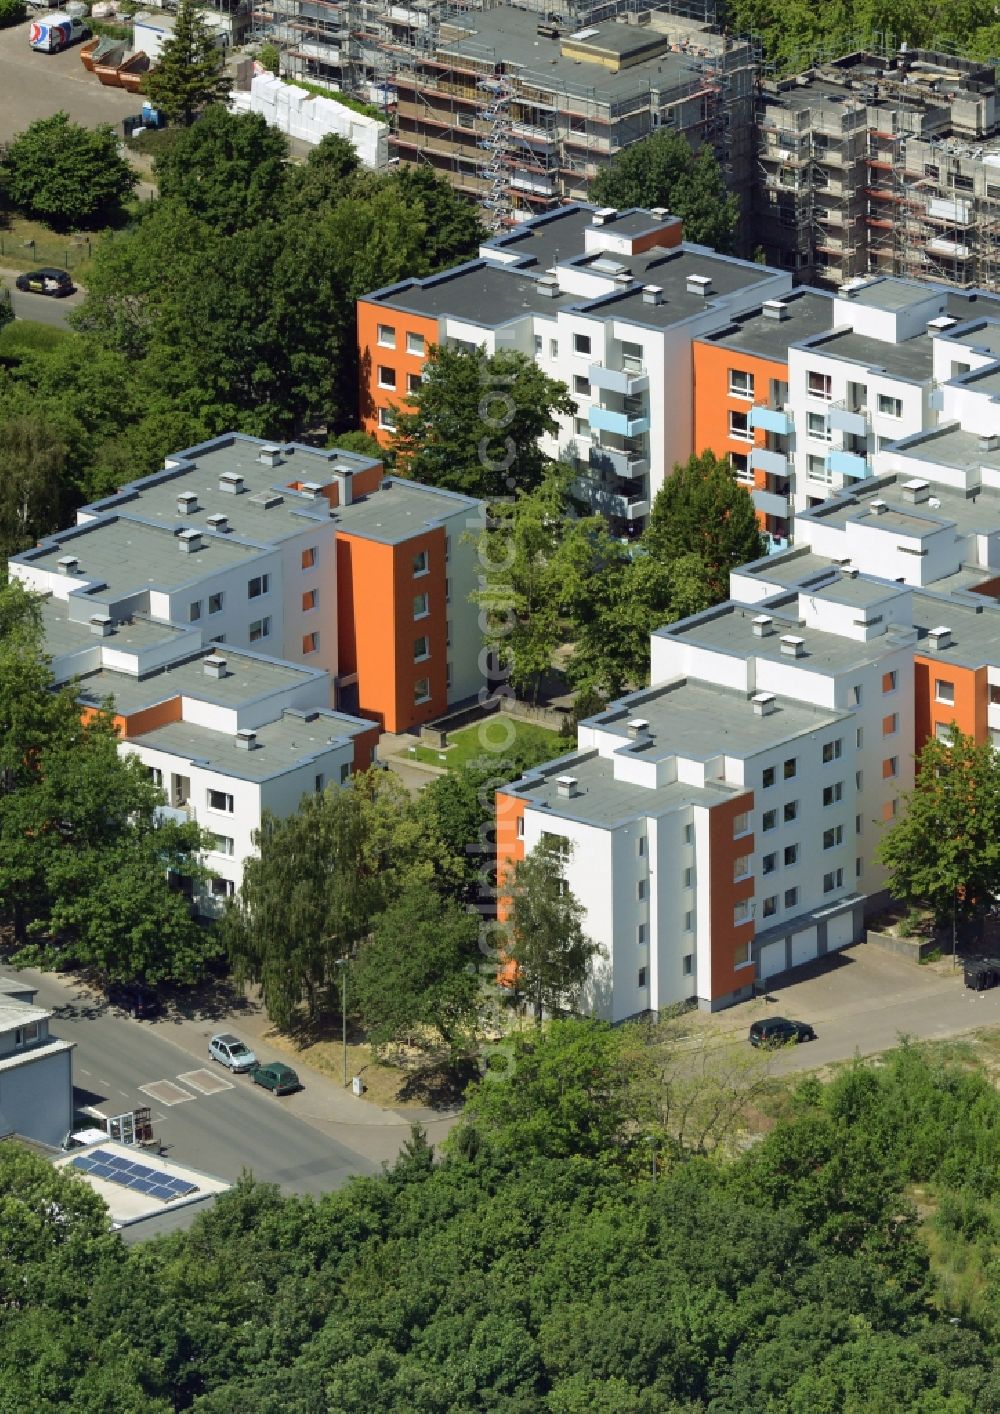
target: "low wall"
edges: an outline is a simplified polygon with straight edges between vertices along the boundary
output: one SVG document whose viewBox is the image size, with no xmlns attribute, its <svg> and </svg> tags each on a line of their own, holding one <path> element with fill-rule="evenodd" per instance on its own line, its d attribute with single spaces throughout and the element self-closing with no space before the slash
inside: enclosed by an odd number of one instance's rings
<svg viewBox="0 0 1000 1414">
<path fill-rule="evenodd" d="M 921 962 L 935 951 L 940 951 L 940 942 L 933 938 L 899 937 L 869 929 L 866 935 L 866 942 L 884 951 L 907 958 L 914 962 Z"/>
</svg>

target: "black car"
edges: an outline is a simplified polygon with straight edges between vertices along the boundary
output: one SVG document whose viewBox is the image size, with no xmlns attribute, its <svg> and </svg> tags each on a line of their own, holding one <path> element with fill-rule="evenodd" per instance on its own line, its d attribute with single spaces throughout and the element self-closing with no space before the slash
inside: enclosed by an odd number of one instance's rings
<svg viewBox="0 0 1000 1414">
<path fill-rule="evenodd" d="M 69 274 L 65 271 L 55 268 L 43 268 L 16 276 L 15 284 L 18 291 L 47 295 L 56 298 L 67 296 L 73 293 L 75 287 Z"/>
<path fill-rule="evenodd" d="M 980 957 L 968 959 L 964 965 L 964 983 L 967 988 L 978 991 L 984 991 L 1000 985 L 1000 959 Z"/>
<path fill-rule="evenodd" d="M 817 1035 L 810 1024 L 779 1017 L 771 1017 L 756 1021 L 751 1026 L 749 1032 L 749 1043 L 756 1047 L 770 1047 L 814 1040 Z"/>
<path fill-rule="evenodd" d="M 137 1020 L 148 1019 L 159 1014 L 162 1010 L 162 1005 L 155 991 L 144 983 L 111 983 L 106 990 L 110 1002 Z"/>
</svg>

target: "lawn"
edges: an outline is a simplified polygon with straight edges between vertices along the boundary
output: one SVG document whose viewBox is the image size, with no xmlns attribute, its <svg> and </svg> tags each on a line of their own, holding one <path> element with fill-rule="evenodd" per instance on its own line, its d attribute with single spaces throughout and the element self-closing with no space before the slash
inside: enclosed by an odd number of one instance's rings
<svg viewBox="0 0 1000 1414">
<path fill-rule="evenodd" d="M 0 332 L 0 355 L 22 354 L 26 352 L 50 352 L 66 340 L 78 337 L 72 330 L 21 319 L 10 322 Z"/>
<path fill-rule="evenodd" d="M 455 770 L 461 769 L 482 757 L 498 757 L 516 749 L 519 760 L 528 757 L 534 762 L 541 762 L 563 755 L 573 747 L 573 743 L 551 729 L 498 714 L 448 734 L 449 746 L 443 751 L 420 744 L 410 748 L 408 756 L 418 761 Z"/>
</svg>

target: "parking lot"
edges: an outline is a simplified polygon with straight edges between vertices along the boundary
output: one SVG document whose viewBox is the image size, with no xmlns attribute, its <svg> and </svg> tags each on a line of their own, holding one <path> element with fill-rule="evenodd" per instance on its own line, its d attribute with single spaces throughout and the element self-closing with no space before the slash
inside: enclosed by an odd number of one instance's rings
<svg viewBox="0 0 1000 1414">
<path fill-rule="evenodd" d="M 57 55 L 35 53 L 28 46 L 29 21 L 0 31 L 0 143 L 8 141 L 33 121 L 64 110 L 75 121 L 88 126 L 109 123 L 117 128 L 123 118 L 135 114 L 141 107 L 141 98 L 120 89 L 106 87 L 84 69 L 77 45 Z"/>
</svg>

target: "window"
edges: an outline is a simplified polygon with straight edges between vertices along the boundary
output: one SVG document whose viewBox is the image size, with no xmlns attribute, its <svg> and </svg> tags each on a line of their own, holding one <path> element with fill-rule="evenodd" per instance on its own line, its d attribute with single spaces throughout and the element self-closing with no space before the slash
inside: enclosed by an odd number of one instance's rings
<svg viewBox="0 0 1000 1414">
<path fill-rule="evenodd" d="M 850 690 L 850 705 L 853 707 L 858 707 L 862 704 L 863 692 L 861 685 L 853 685 Z"/>
<path fill-rule="evenodd" d="M 786 803 L 783 809 L 783 818 L 786 823 L 790 823 L 797 818 L 798 810 L 798 801 L 792 801 Z"/>
<path fill-rule="evenodd" d="M 342 785 L 346 784 L 351 774 L 351 768 L 350 763 L 341 763 L 340 768 L 340 773 L 339 777 L 341 786 Z"/>
<path fill-rule="evenodd" d="M 935 724 L 935 739 L 949 746 L 952 744 L 956 724 L 940 722 Z"/>
<path fill-rule="evenodd" d="M 748 812 L 742 812 L 735 816 L 733 822 L 733 832 L 734 838 L 749 832 L 750 824 L 750 818 Z"/>
<path fill-rule="evenodd" d="M 729 382 L 729 392 L 731 396 L 753 399 L 755 391 L 754 374 L 742 370 L 730 369 L 728 374 Z"/>
<path fill-rule="evenodd" d="M 235 854 L 234 838 L 216 834 L 211 837 L 211 852 L 231 857 Z"/>
<path fill-rule="evenodd" d="M 641 945 L 645 944 L 647 940 L 647 926 L 644 922 L 637 925 L 637 943 Z"/>
<path fill-rule="evenodd" d="M 208 601 L 208 611 L 209 615 L 215 614 L 222 611 L 224 603 L 224 592 L 218 592 L 209 596 Z"/>
<path fill-rule="evenodd" d="M 414 687 L 414 701 L 415 705 L 419 705 L 428 702 L 431 696 L 430 687 L 430 680 L 424 676 L 416 681 Z"/>
<path fill-rule="evenodd" d="M 419 390 L 422 385 L 423 378 L 421 374 L 413 373 L 407 373 L 406 378 L 406 390 L 408 394 L 412 394 Z"/>
<path fill-rule="evenodd" d="M 573 419 L 574 435 L 581 438 L 588 436 L 590 431 L 588 418 L 578 417 Z"/>
<path fill-rule="evenodd" d="M 762 875 L 767 875 L 774 872 L 777 866 L 777 857 L 776 853 L 770 853 L 763 856 L 762 861 Z"/>
<path fill-rule="evenodd" d="M 824 764 L 828 764 L 840 758 L 842 753 L 842 739 L 837 738 L 833 741 L 825 743 L 822 748 L 822 760 Z"/>
<path fill-rule="evenodd" d="M 831 435 L 825 414 L 816 412 L 807 412 L 807 435 L 815 440 L 830 441 Z"/>
<path fill-rule="evenodd" d="M 935 701 L 947 705 L 954 705 L 955 698 L 954 689 L 954 682 L 939 679 L 935 681 Z"/>
<path fill-rule="evenodd" d="M 882 679 L 882 691 L 884 695 L 896 691 L 898 679 L 896 669 L 883 674 Z"/>
<path fill-rule="evenodd" d="M 783 764 L 783 779 L 788 780 L 794 778 L 797 773 L 797 758 L 789 758 Z"/>
<path fill-rule="evenodd" d="M 762 819 L 762 828 L 764 832 L 775 829 L 777 822 L 777 811 L 773 809 L 764 812 Z"/>
<path fill-rule="evenodd" d="M 898 713 L 892 713 L 884 717 L 882 721 L 882 733 L 883 737 L 893 734 L 898 730 Z"/>
<path fill-rule="evenodd" d="M 751 946 L 749 940 L 737 946 L 734 950 L 734 967 L 739 968 L 751 964 Z"/>
<path fill-rule="evenodd" d="M 301 569 L 304 571 L 312 569 L 317 565 L 318 553 L 317 547 L 309 547 L 302 550 L 301 555 Z"/>
<path fill-rule="evenodd" d="M 892 757 L 883 760 L 882 775 L 883 779 L 887 779 L 896 777 L 898 773 L 898 757 Z"/>
<path fill-rule="evenodd" d="M 856 835 L 862 834 L 862 816 L 858 814 L 855 821 Z"/>
<path fill-rule="evenodd" d="M 525 832 L 525 824 L 523 814 L 519 814 L 516 819 L 516 837 L 523 840 Z"/>
<path fill-rule="evenodd" d="M 534 338 L 534 351 L 536 355 L 541 355 L 543 347 L 543 341 L 541 336 L 535 333 Z"/>
<path fill-rule="evenodd" d="M 843 882 L 843 868 L 838 869 L 825 874 L 823 882 L 823 893 L 827 894 L 842 886 Z"/>
<path fill-rule="evenodd" d="M 428 572 L 428 556 L 426 550 L 422 550 L 413 556 L 412 567 L 412 572 L 414 577 L 420 577 Z"/>
<path fill-rule="evenodd" d="M 269 573 L 254 577 L 248 582 L 248 599 L 253 599 L 265 595 L 269 592 L 270 584 L 270 580 Z"/>
<path fill-rule="evenodd" d="M 832 379 L 830 375 L 810 370 L 807 375 L 807 391 L 810 396 L 830 401 L 832 397 Z"/>
<path fill-rule="evenodd" d="M 843 782 L 838 782 L 833 785 L 824 788 L 822 798 L 823 806 L 827 807 L 842 800 L 843 790 Z"/>
<path fill-rule="evenodd" d="M 815 481 L 829 484 L 832 478 L 832 473 L 828 467 L 824 456 L 809 454 L 806 458 L 806 465 L 807 475 Z"/>
<path fill-rule="evenodd" d="M 574 349 L 575 353 L 588 356 L 591 352 L 591 340 L 590 336 L 579 334 L 574 334 Z"/>
<path fill-rule="evenodd" d="M 302 651 L 303 655 L 308 655 L 318 651 L 320 643 L 320 635 L 316 630 L 303 635 L 302 641 Z"/>
<path fill-rule="evenodd" d="M 235 889 L 234 883 L 232 880 L 220 878 L 213 878 L 210 883 L 210 891 L 212 896 L 218 898 L 226 898 L 233 897 Z"/>
<path fill-rule="evenodd" d="M 388 348 L 395 349 L 396 345 L 396 331 L 394 327 L 383 324 L 377 325 L 377 342 L 379 346 Z"/>
<path fill-rule="evenodd" d="M 395 413 L 393 409 L 386 407 L 380 407 L 378 410 L 378 425 L 382 430 L 395 431 L 396 425 Z"/>
<path fill-rule="evenodd" d="M 213 789 L 207 789 L 207 803 L 210 810 L 232 814 L 234 810 L 234 799 L 232 794 Z"/>
<path fill-rule="evenodd" d="M 248 638 L 251 644 L 269 636 L 271 631 L 271 620 L 269 615 L 259 620 L 250 623 L 249 627 Z"/>
<path fill-rule="evenodd" d="M 383 365 L 378 365 L 378 388 L 396 390 L 396 371 L 392 367 Z"/>
<path fill-rule="evenodd" d="M 683 957 L 682 964 L 682 971 L 684 976 L 688 976 L 692 975 L 693 969 L 693 954 L 688 954 Z"/>
<path fill-rule="evenodd" d="M 686 824 L 684 831 L 684 843 L 688 845 L 692 844 L 694 836 L 693 827 L 691 824 Z"/>
<path fill-rule="evenodd" d="M 413 649 L 413 657 L 415 662 L 426 660 L 429 656 L 429 650 L 428 639 L 424 634 L 414 640 Z"/>
<path fill-rule="evenodd" d="M 753 474 L 749 466 L 749 460 L 747 454 L 737 453 L 730 453 L 729 459 L 738 480 L 753 483 Z"/>
<path fill-rule="evenodd" d="M 797 863 L 798 853 L 798 844 L 792 844 L 785 847 L 784 852 L 784 863 L 787 868 L 793 866 Z"/>
<path fill-rule="evenodd" d="M 202 616 L 202 600 L 190 602 L 188 612 L 189 622 L 196 622 L 200 620 Z"/>
<path fill-rule="evenodd" d="M 685 932 L 689 933 L 693 931 L 693 926 L 694 916 L 693 911 L 687 911 L 685 914 L 685 925 L 684 923 Z"/>
<path fill-rule="evenodd" d="M 558 358 L 559 348 L 557 339 L 549 339 L 549 353 L 550 359 L 554 360 Z"/>
<path fill-rule="evenodd" d="M 774 917 L 778 910 L 778 895 L 773 895 L 764 898 L 762 913 L 764 918 Z"/>
<path fill-rule="evenodd" d="M 823 849 L 827 850 L 843 844 L 843 825 L 839 825 L 826 829 L 823 834 Z"/>
<path fill-rule="evenodd" d="M 775 784 L 776 776 L 776 767 L 766 767 L 762 774 L 762 788 L 770 788 Z"/>
<path fill-rule="evenodd" d="M 751 873 L 752 857 L 748 854 L 738 857 L 734 864 L 734 881 L 739 881 L 748 878 Z"/>
<path fill-rule="evenodd" d="M 637 897 L 640 901 L 645 899 L 646 895 L 646 880 L 639 880 L 637 884 Z"/>
<path fill-rule="evenodd" d="M 315 610 L 318 606 L 318 590 L 312 589 L 302 593 L 302 612 L 308 612 Z"/>
<path fill-rule="evenodd" d="M 877 399 L 877 409 L 879 414 L 897 419 L 902 417 L 903 408 L 901 399 L 891 396 L 879 393 Z"/>
<path fill-rule="evenodd" d="M 798 902 L 798 887 L 793 887 L 786 890 L 784 894 L 784 907 L 787 909 L 796 907 Z"/>
<path fill-rule="evenodd" d="M 646 839 L 644 836 L 640 836 L 637 840 L 637 853 L 639 857 L 644 857 L 646 852 Z"/>
<path fill-rule="evenodd" d="M 325 783 L 325 778 L 323 773 L 318 773 L 314 779 L 314 787 L 315 793 L 320 794 L 323 792 Z"/>
<path fill-rule="evenodd" d="M 31 1022 L 15 1029 L 14 1038 L 15 1046 L 22 1046 L 35 1041 L 39 1038 L 39 1022 Z"/>
<path fill-rule="evenodd" d="M 638 986 L 641 990 L 646 987 L 647 968 L 641 967 L 638 973 Z"/>
<path fill-rule="evenodd" d="M 859 793 L 863 787 L 863 771 L 859 770 L 856 773 L 856 789 Z"/>
<path fill-rule="evenodd" d="M 860 879 L 862 877 L 863 869 L 863 861 L 862 857 L 856 857 L 856 878 Z"/>
<path fill-rule="evenodd" d="M 149 778 L 154 786 L 159 787 L 163 787 L 163 773 L 161 768 L 151 766 L 148 769 Z"/>
<path fill-rule="evenodd" d="M 408 332 L 406 336 L 406 352 L 411 355 L 418 356 L 423 356 L 425 352 L 425 340 L 423 335 L 415 333 Z"/>
<path fill-rule="evenodd" d="M 573 391 L 579 395 L 590 396 L 591 391 L 591 387 L 589 379 L 581 375 L 575 375 Z"/>
<path fill-rule="evenodd" d="M 751 906 L 750 901 L 745 899 L 736 903 L 733 912 L 733 918 L 734 926 L 739 926 L 751 920 Z"/>
<path fill-rule="evenodd" d="M 686 888 L 691 888 L 693 881 L 693 869 L 689 867 L 684 869 L 683 880 L 683 886 Z"/>
<path fill-rule="evenodd" d="M 427 616 L 429 612 L 429 602 L 427 593 L 421 593 L 414 596 L 413 601 L 413 618 L 416 620 Z"/>
<path fill-rule="evenodd" d="M 856 748 L 860 751 L 863 745 L 863 728 L 858 728 L 856 732 Z"/>
<path fill-rule="evenodd" d="M 754 434 L 749 424 L 749 415 L 745 412 L 730 410 L 728 415 L 729 419 L 729 435 L 732 439 L 748 442 L 753 442 Z"/>
</svg>

